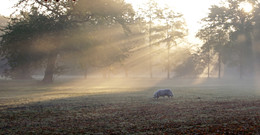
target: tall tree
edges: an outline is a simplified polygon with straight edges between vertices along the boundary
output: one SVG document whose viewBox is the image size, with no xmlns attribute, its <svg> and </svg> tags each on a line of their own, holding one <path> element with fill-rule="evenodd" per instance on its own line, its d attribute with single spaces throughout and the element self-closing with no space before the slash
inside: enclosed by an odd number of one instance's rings
<svg viewBox="0 0 260 135">
<path fill-rule="evenodd" d="M 254 9 L 255 9 L 253 13 L 253 19 L 255 23 L 253 27 L 253 47 L 254 59 L 255 65 L 254 69 L 255 73 L 255 77 L 258 77 L 259 75 L 259 71 L 258 71 L 260 67 L 260 2 L 259 2 L 255 4 Z"/>
<path fill-rule="evenodd" d="M 139 11 L 140 13 L 141 11 L 140 16 L 145 20 L 147 25 L 146 30 L 148 36 L 149 54 L 149 63 L 150 77 L 152 78 L 153 74 L 152 73 L 152 69 L 153 65 L 152 58 L 154 52 L 152 52 L 152 47 L 155 45 L 159 45 L 166 44 L 167 52 L 168 55 L 167 60 L 167 67 L 166 65 L 167 73 L 167 78 L 170 78 L 170 49 L 171 49 L 173 45 L 177 45 L 177 41 L 182 39 L 187 35 L 187 31 L 184 19 L 182 16 L 182 14 L 174 12 L 173 10 L 168 7 L 159 7 L 157 3 L 153 0 L 151 0 L 145 5 L 148 7 L 145 7 Z"/>
<path fill-rule="evenodd" d="M 48 34 L 52 34 L 51 31 L 58 27 L 51 27 L 56 24 L 53 19 L 43 15 L 41 15 L 37 12 L 35 8 L 32 8 L 32 13 L 27 13 L 23 12 L 19 18 L 13 18 L 5 28 L 3 29 L 4 33 L 1 37 L 2 37 L 1 44 L 1 55 L 8 60 L 8 63 L 11 68 L 7 73 L 14 78 L 30 78 L 30 74 L 35 68 L 40 66 L 44 56 L 45 56 L 45 52 L 36 48 L 39 48 L 35 44 L 38 39 L 48 32 Z M 47 49 L 50 46 L 46 46 Z"/>
<path fill-rule="evenodd" d="M 145 5 L 147 6 L 139 10 L 140 13 L 141 11 L 140 16 L 144 21 L 145 19 L 147 24 L 146 32 L 148 33 L 148 37 L 149 55 L 149 66 L 150 78 L 154 77 L 153 76 L 153 66 L 152 51 L 152 47 L 154 43 L 155 42 L 156 42 L 155 38 L 154 33 L 156 30 L 157 29 L 153 28 L 155 26 L 155 22 L 158 22 L 161 16 L 162 10 L 159 8 L 158 3 L 153 0 L 149 0 Z"/>
<path fill-rule="evenodd" d="M 200 38 L 200 39 L 204 41 L 204 43 L 201 48 L 202 49 L 204 53 L 206 53 L 207 59 L 208 77 L 209 79 L 210 75 L 210 66 L 211 60 L 215 54 L 216 55 L 218 56 L 217 68 L 218 66 L 218 78 L 222 77 L 221 76 L 221 66 L 223 59 L 227 59 L 221 55 L 224 53 L 224 49 L 227 49 L 227 47 L 229 43 L 229 37 L 228 32 L 224 29 L 213 28 L 205 27 L 198 32 L 196 36 Z"/>
<path fill-rule="evenodd" d="M 201 29 L 198 35 L 201 39 L 212 38 L 214 42 L 210 44 L 218 44 L 222 46 L 228 43 L 230 47 L 231 47 L 233 51 L 227 53 L 231 54 L 232 52 L 232 57 L 222 57 L 222 60 L 227 59 L 231 61 L 237 61 L 233 58 L 237 58 L 238 64 L 239 66 L 240 78 L 242 78 L 245 71 L 249 71 L 252 66 L 252 57 L 250 56 L 252 53 L 251 49 L 252 49 L 251 37 L 252 27 L 253 22 L 252 19 L 252 12 L 245 12 L 241 6 L 242 3 L 247 1 L 241 0 L 237 1 L 233 0 L 226 0 L 223 5 L 219 6 L 214 5 L 210 8 L 210 12 L 206 18 L 202 20 L 206 24 L 205 28 Z M 222 47 L 217 48 L 213 48 L 215 53 L 216 51 L 219 55 L 219 78 L 220 76 L 220 71 L 221 55 L 228 56 L 221 53 Z M 205 34 L 205 31 L 209 31 L 209 35 L 203 37 L 203 31 Z"/>
<path fill-rule="evenodd" d="M 197 77 L 202 74 L 205 68 L 207 65 L 206 61 L 207 63 L 206 57 L 205 57 L 203 52 L 200 52 L 203 50 L 196 49 L 198 50 L 194 52 L 193 50 L 188 47 L 187 46 L 185 47 L 179 47 L 177 52 L 176 50 L 173 56 L 173 57 L 175 65 L 174 66 L 175 77 Z"/>
<path fill-rule="evenodd" d="M 134 14 L 134 13 L 130 5 L 121 0 L 116 1 L 112 0 L 106 1 L 108 0 L 86 1 L 77 1 L 75 2 L 66 0 L 57 2 L 53 1 L 48 2 L 44 2 L 40 0 L 20 0 L 16 6 L 23 6 L 22 10 L 25 10 L 33 6 L 37 7 L 41 13 L 51 19 L 50 24 L 45 34 L 51 37 L 55 36 L 56 40 L 51 40 L 54 41 L 50 43 L 53 48 L 48 51 L 47 64 L 43 81 L 50 84 L 53 80 L 53 76 L 55 68 L 55 65 L 57 57 L 63 49 L 64 46 L 63 39 L 71 35 L 69 35 L 71 27 L 78 27 L 85 23 L 100 24 L 108 25 L 116 23 L 120 24 L 126 33 L 131 33 L 126 24 L 130 21 Z M 40 27 L 40 25 L 34 24 L 36 25 Z"/>
<path fill-rule="evenodd" d="M 166 7 L 167 8 L 163 9 L 163 17 L 162 15 L 163 22 L 167 23 L 165 25 L 165 27 L 166 35 L 163 41 L 167 42 L 166 43 L 167 49 L 167 77 L 169 80 L 170 76 L 170 69 L 171 71 L 170 64 L 170 50 L 174 45 L 176 46 L 178 42 L 178 40 L 183 40 L 183 38 L 187 35 L 187 31 L 188 32 L 186 28 L 185 21 L 180 13 L 176 13 L 172 10 Z"/>
</svg>

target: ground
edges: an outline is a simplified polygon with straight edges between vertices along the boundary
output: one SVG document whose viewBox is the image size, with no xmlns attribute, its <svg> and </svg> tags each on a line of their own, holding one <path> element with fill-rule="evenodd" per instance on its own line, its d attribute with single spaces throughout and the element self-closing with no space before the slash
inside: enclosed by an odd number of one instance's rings
<svg viewBox="0 0 260 135">
<path fill-rule="evenodd" d="M 217 83 L 208 82 L 203 85 L 197 85 L 197 83 L 190 85 L 179 84 L 182 82 L 188 83 L 190 81 L 182 80 L 168 80 L 164 81 L 158 80 L 128 80 L 121 83 L 119 79 L 106 81 L 94 80 L 87 80 L 63 82 L 57 82 L 51 85 L 44 85 L 36 81 L 0 81 L 0 134 L 206 134 L 210 133 L 219 134 L 260 134 L 260 91 L 257 87 L 250 84 L 246 85 L 242 83 L 238 83 L 238 85 L 229 85 L 229 83 Z M 163 88 L 171 88 L 174 94 L 174 98 L 160 98 L 157 100 L 152 98 L 153 94 L 156 90 Z"/>
</svg>

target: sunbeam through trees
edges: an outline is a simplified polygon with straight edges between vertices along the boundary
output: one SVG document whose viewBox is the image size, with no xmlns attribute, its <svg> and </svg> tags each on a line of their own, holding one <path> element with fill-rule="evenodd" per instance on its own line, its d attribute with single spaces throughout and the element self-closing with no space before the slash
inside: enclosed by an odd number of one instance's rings
<svg viewBox="0 0 260 135">
<path fill-rule="evenodd" d="M 260 7 L 260 0 L 198 0 L 194 1 L 186 0 L 176 1 L 166 0 L 48 0 L 7 0 L 0 3 L 0 128 L 0 134 L 128 134 L 260 134 Z"/>
</svg>

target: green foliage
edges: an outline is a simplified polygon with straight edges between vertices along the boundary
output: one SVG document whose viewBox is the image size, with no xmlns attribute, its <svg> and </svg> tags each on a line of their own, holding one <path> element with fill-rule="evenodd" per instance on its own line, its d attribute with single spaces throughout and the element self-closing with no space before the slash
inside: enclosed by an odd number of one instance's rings
<svg viewBox="0 0 260 135">
<path fill-rule="evenodd" d="M 19 10 L 21 14 L 12 19 L 8 26 L 3 29 L 4 34 L 2 35 L 3 39 L 1 42 L 1 55 L 7 59 L 10 66 L 10 72 L 16 72 L 16 69 L 26 69 L 22 73 L 30 76 L 30 72 L 42 66 L 47 62 L 46 73 L 50 78 L 49 79 L 51 83 L 55 66 L 48 68 L 51 65 L 55 64 L 58 54 L 60 59 L 70 55 L 78 55 L 74 52 L 80 52 L 79 55 L 83 52 L 89 52 L 89 50 L 96 51 L 98 56 L 97 60 L 93 57 L 89 55 L 80 55 L 86 57 L 91 57 L 92 61 L 99 62 L 106 65 L 102 65 L 100 66 L 110 65 L 115 62 L 120 61 L 128 55 L 124 54 L 132 47 L 114 46 L 113 45 L 116 39 L 110 39 L 114 37 L 107 34 L 107 37 L 102 37 L 105 30 L 103 29 L 108 29 L 118 24 L 122 27 L 126 35 L 130 35 L 131 31 L 128 25 L 133 23 L 134 10 L 133 12 L 131 5 L 127 4 L 123 1 L 119 0 L 114 0 L 106 1 L 102 0 L 92 1 L 78 1 L 74 2 L 70 1 L 50 2 L 43 2 L 40 0 L 20 0 L 16 6 L 23 6 Z M 88 32 L 83 33 L 80 31 L 81 28 Z M 78 37 L 76 36 L 80 33 L 83 34 Z M 67 55 L 64 57 L 60 57 L 60 55 Z M 25 11 L 29 8 L 30 12 Z M 98 48 L 96 50 L 90 48 Z M 12 74 L 11 78 L 15 78 Z M 79 30 L 78 33 L 74 30 Z M 100 33 L 95 33 L 96 30 Z M 102 52 L 104 53 L 98 53 L 98 51 Z M 93 35 L 95 34 L 101 34 L 99 35 Z M 117 40 L 121 37 L 120 35 Z M 90 58 L 85 58 L 89 60 Z"/>
<path fill-rule="evenodd" d="M 202 20 L 205 25 L 196 35 L 205 42 L 201 49 L 206 53 L 212 50 L 213 54 L 218 53 L 221 60 L 225 64 L 233 65 L 239 66 L 240 70 L 240 77 L 242 77 L 243 72 L 247 72 L 252 70 L 253 64 L 252 53 L 253 55 L 252 48 L 252 38 L 253 26 L 255 22 L 253 19 L 253 12 L 246 12 L 239 6 L 244 0 L 237 1 L 233 0 L 226 0 L 223 5 L 217 6 L 215 5 L 210 8 L 210 12 L 207 17 Z M 255 6 L 254 2 L 251 3 Z"/>
<path fill-rule="evenodd" d="M 31 13 L 25 12 L 21 12 L 21 16 L 16 18 L 11 18 L 11 20 L 6 27 L 2 30 L 5 33 L 0 37 L 2 37 L 1 44 L 1 56 L 8 60 L 8 64 L 10 67 L 6 73 L 6 75 L 12 78 L 24 78 L 25 75 L 25 78 L 29 77 L 32 72 L 36 69 L 41 67 L 43 62 L 46 58 L 49 52 L 50 51 L 54 51 L 60 49 L 59 44 L 54 44 L 56 40 L 61 40 L 61 37 L 59 37 L 60 32 L 65 32 L 64 28 L 68 27 L 66 22 L 61 21 L 57 21 L 53 17 L 45 15 L 39 13 L 36 8 L 32 8 Z"/>
</svg>

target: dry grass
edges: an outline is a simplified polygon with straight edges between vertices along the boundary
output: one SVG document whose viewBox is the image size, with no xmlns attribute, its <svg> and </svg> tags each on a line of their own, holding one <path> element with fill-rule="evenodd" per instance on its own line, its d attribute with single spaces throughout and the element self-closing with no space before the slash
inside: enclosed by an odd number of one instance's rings
<svg viewBox="0 0 260 135">
<path fill-rule="evenodd" d="M 101 87 L 93 87 L 84 85 L 63 83 L 59 83 L 47 86 L 38 84 L 35 82 L 20 82 L 7 81 L 1 82 L 0 95 L 0 103 L 1 107 L 0 114 L 0 134 L 98 134 L 161 134 L 166 133 L 173 134 L 192 134 L 196 133 L 201 134 L 211 133 L 220 134 L 260 134 L 260 96 L 257 88 L 250 87 L 218 86 L 179 86 L 171 87 L 175 95 L 174 98 L 161 98 L 158 100 L 152 99 L 153 92 L 157 89 L 165 87 L 157 85 L 152 86 L 120 87 Z"/>
</svg>

